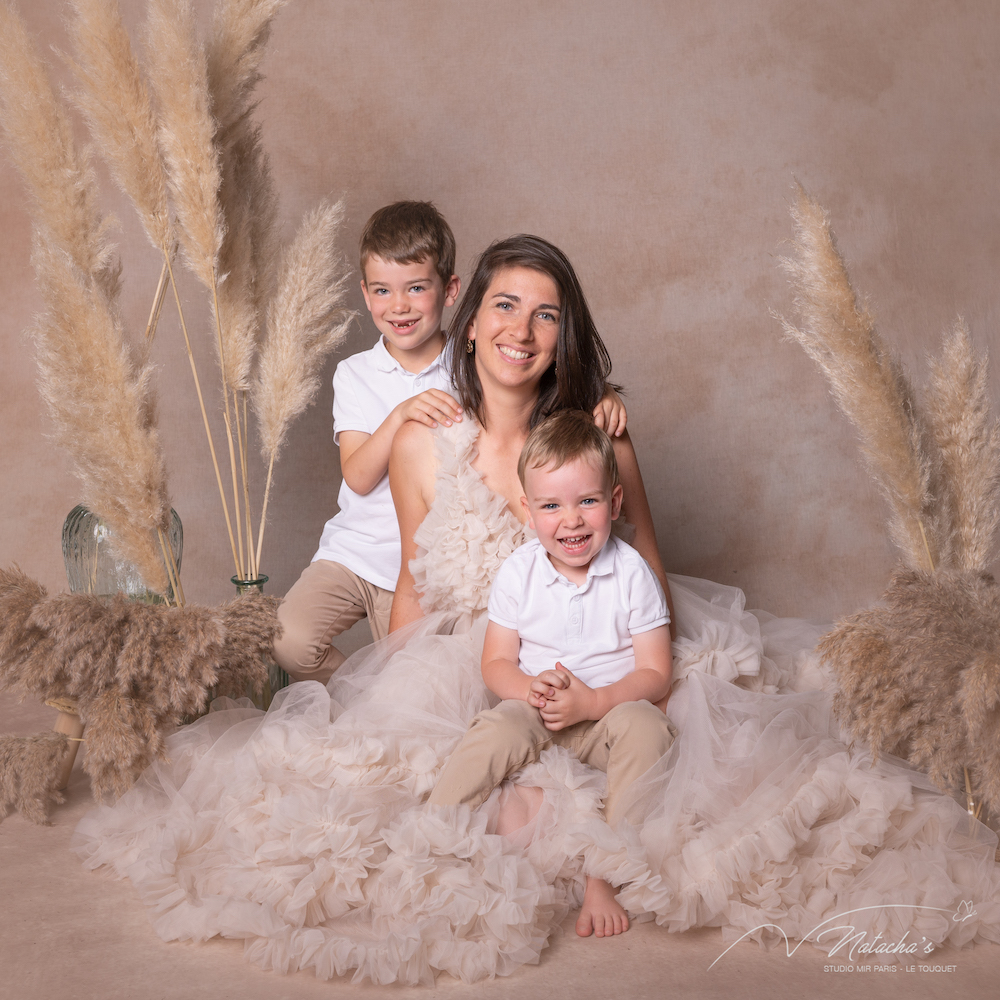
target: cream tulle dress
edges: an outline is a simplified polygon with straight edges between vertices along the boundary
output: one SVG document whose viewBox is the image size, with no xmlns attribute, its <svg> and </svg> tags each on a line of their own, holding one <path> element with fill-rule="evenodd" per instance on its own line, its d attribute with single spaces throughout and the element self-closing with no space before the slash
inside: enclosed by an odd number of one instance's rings
<svg viewBox="0 0 1000 1000">
<path fill-rule="evenodd" d="M 115 806 L 96 808 L 80 822 L 73 845 L 88 867 L 108 866 L 131 881 L 147 905 L 156 931 L 164 940 L 243 939 L 247 958 L 265 968 L 385 982 L 429 983 L 440 970 L 467 981 L 507 973 L 537 960 L 556 924 L 581 901 L 585 873 L 623 887 L 619 899 L 636 919 L 653 919 L 670 930 L 721 925 L 725 940 L 817 939 L 827 952 L 836 940 L 823 927 L 850 925 L 873 938 L 930 946 L 1000 938 L 1000 880 L 993 860 L 996 837 L 899 761 L 877 764 L 839 741 L 827 693 L 794 689 L 823 686 L 823 675 L 809 655 L 819 627 L 744 611 L 742 592 L 705 581 L 671 576 L 679 637 L 674 645 L 676 681 L 669 712 L 682 733 L 669 753 L 630 790 L 629 823 L 613 831 L 600 818 L 605 777 L 554 747 L 478 809 L 431 809 L 421 804 L 472 717 L 491 702 L 478 670 L 489 584 L 500 562 L 523 540 L 523 528 L 471 466 L 477 428 L 467 421 L 439 433 L 436 499 L 416 538 L 421 551 L 415 567 L 426 618 L 351 657 L 327 685 L 300 682 L 281 692 L 267 714 L 230 702 L 169 739 L 169 762 L 155 764 Z M 503 799 L 518 785 L 544 790 L 537 816 L 511 839 L 491 833 Z"/>
</svg>

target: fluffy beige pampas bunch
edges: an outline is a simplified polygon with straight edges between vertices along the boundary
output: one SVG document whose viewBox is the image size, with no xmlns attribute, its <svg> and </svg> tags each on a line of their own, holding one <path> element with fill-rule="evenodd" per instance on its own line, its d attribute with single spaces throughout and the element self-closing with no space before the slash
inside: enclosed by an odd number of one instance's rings
<svg viewBox="0 0 1000 1000">
<path fill-rule="evenodd" d="M 859 432 L 863 455 L 889 505 L 889 529 L 907 568 L 895 575 L 879 606 L 845 618 L 817 646 L 839 681 L 835 709 L 854 739 L 868 743 L 875 754 L 894 752 L 927 771 L 940 787 L 969 793 L 974 793 L 1000 815 L 1000 591 L 988 569 L 994 554 L 1000 511 L 1000 428 L 989 412 L 986 357 L 976 358 L 966 326 L 960 320 L 945 338 L 940 357 L 931 362 L 931 381 L 922 412 L 902 367 L 880 339 L 871 316 L 854 291 L 822 208 L 801 190 L 793 215 L 796 226 L 795 257 L 783 262 L 792 279 L 803 321 L 799 328 L 785 321 L 785 331 L 805 348 L 827 378 L 835 399 Z"/>
<path fill-rule="evenodd" d="M 51 802 L 62 803 L 66 799 L 57 788 L 61 766 L 69 747 L 68 739 L 63 733 L 48 732 L 29 737 L 0 735 L 0 819 L 4 818 L 11 808 L 17 809 L 25 818 L 37 824 L 46 825 L 48 821 L 48 809 Z"/>
<path fill-rule="evenodd" d="M 98 800 L 122 794 L 149 763 L 163 754 L 165 734 L 185 717 L 204 710 L 211 687 L 240 692 L 249 684 L 260 691 L 266 679 L 264 661 L 280 628 L 276 614 L 278 599 L 248 594 L 218 608 L 190 606 L 182 608 L 80 594 L 47 595 L 46 589 L 16 569 L 0 571 L 0 688 L 45 699 L 74 698 L 87 731 L 85 767 Z"/>
</svg>

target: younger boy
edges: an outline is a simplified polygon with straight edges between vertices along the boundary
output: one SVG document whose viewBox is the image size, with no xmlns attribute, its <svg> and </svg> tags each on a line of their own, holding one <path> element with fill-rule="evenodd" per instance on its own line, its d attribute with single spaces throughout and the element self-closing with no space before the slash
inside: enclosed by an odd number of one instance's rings
<svg viewBox="0 0 1000 1000">
<path fill-rule="evenodd" d="M 635 550 L 611 535 L 611 524 L 621 508 L 622 492 L 611 439 L 582 411 L 561 411 L 537 426 L 528 438 L 517 468 L 524 492 L 521 502 L 538 537 L 519 548 L 503 564 L 494 582 L 482 658 L 483 680 L 503 700 L 496 708 L 480 713 L 447 763 L 429 801 L 435 805 L 480 805 L 503 779 L 534 761 L 546 747 L 556 743 L 570 749 L 583 761 L 608 772 L 608 790 L 605 811 L 609 823 L 616 824 L 623 792 L 671 747 L 671 726 L 657 703 L 667 699 L 671 677 L 669 616 L 662 588 L 647 563 Z M 605 936 L 627 930 L 628 920 L 610 884 L 589 877 L 577 934 Z"/>
<path fill-rule="evenodd" d="M 417 420 L 432 427 L 461 419 L 461 408 L 451 395 L 451 379 L 442 350 L 445 340 L 441 327 L 442 311 L 456 301 L 461 283 L 455 272 L 455 239 L 448 224 L 432 203 L 407 201 L 389 205 L 376 212 L 365 226 L 360 243 L 361 288 L 380 338 L 373 348 L 338 363 L 334 379 L 334 441 L 339 444 L 343 481 L 338 498 L 339 512 L 327 522 L 313 560 L 287 594 L 277 613 L 284 632 L 273 648 L 275 659 L 295 680 L 314 679 L 325 683 L 346 658 L 332 644 L 333 638 L 367 615 L 374 639 L 386 636 L 392 599 L 400 568 L 400 537 L 386 473 L 393 435 L 408 420 Z"/>
</svg>

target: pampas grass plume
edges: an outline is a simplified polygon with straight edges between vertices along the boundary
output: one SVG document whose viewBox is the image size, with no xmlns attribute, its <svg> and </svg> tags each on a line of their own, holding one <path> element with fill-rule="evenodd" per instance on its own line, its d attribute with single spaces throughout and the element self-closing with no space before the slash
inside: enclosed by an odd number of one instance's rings
<svg viewBox="0 0 1000 1000">
<path fill-rule="evenodd" d="M 32 259 L 47 308 L 32 330 L 37 350 L 40 392 L 53 420 L 57 440 L 71 456 L 81 487 L 81 501 L 109 525 L 118 554 L 134 564 L 151 590 L 166 594 L 169 583 L 159 547 L 152 533 L 167 529 L 169 513 L 165 468 L 152 415 L 151 368 L 135 366 L 116 312 L 101 291 L 84 281 L 65 253 L 39 242 Z"/>
<path fill-rule="evenodd" d="M 247 390 L 263 324 L 265 307 L 273 292 L 278 246 L 276 231 L 277 197 L 258 128 L 253 119 L 253 93 L 261 78 L 259 69 L 273 19 L 286 0 L 220 0 L 214 11 L 213 29 L 206 48 L 208 83 L 217 130 L 215 142 L 219 151 L 221 175 L 219 200 L 226 230 L 219 257 L 220 282 L 218 292 L 223 334 L 224 380 L 232 390 Z"/>
<path fill-rule="evenodd" d="M 67 737 L 63 733 L 47 732 L 28 737 L 0 735 L 0 819 L 4 818 L 11 808 L 16 808 L 28 821 L 47 826 L 49 802 L 63 803 L 66 799 L 57 788 L 62 762 L 69 748 Z"/>
<path fill-rule="evenodd" d="M 74 698 L 86 727 L 84 765 L 98 799 L 117 796 L 130 787 L 141 771 L 164 752 L 164 736 L 185 716 L 203 710 L 211 688 L 219 682 L 245 692 L 248 682 L 259 689 L 266 673 L 262 658 L 268 654 L 280 629 L 276 615 L 278 599 L 249 594 L 218 608 L 192 606 L 177 608 L 131 601 L 121 595 L 105 598 L 81 594 L 62 594 L 50 597 L 40 585 L 15 568 L 0 571 L 0 688 L 43 699 Z"/>
<path fill-rule="evenodd" d="M 320 385 L 320 372 L 327 355 L 342 342 L 355 315 L 342 310 L 346 281 L 344 257 L 335 247 L 335 236 L 344 214 L 343 203 L 323 204 L 305 217 L 295 238 L 283 257 L 277 294 L 269 309 L 267 338 L 263 348 L 253 402 L 258 417 L 262 456 L 270 464 L 275 460 L 285 440 L 290 424 L 310 405 Z"/>
<path fill-rule="evenodd" d="M 220 182 L 220 169 L 214 143 L 215 124 L 212 117 L 204 48 L 196 37 L 191 0 L 149 0 L 146 34 L 149 74 L 159 110 L 159 142 L 168 175 L 168 185 L 182 247 L 189 265 L 207 289 L 214 288 L 218 256 L 224 234 L 224 225 L 217 198 Z"/>
<path fill-rule="evenodd" d="M 164 251 L 169 247 L 171 237 L 165 172 L 157 140 L 157 125 L 148 89 L 124 26 L 118 0 L 69 0 L 75 16 L 68 24 L 76 53 L 72 64 L 81 86 L 74 98 L 100 148 L 116 182 L 134 204 L 149 240 L 157 250 Z"/>
<path fill-rule="evenodd" d="M 931 382 L 928 393 L 927 413 L 943 460 L 943 483 L 948 493 L 948 508 L 952 516 L 950 546 L 956 568 L 977 572 L 985 571 L 992 561 L 1000 512 L 1000 424 L 990 416 L 987 357 L 977 358 L 974 354 L 968 329 L 960 319 L 950 334 L 946 335 L 939 360 L 931 360 Z"/>
<path fill-rule="evenodd" d="M 69 254 L 78 270 L 113 291 L 117 284 L 117 269 L 97 202 L 95 177 L 87 157 L 78 154 L 73 141 L 72 126 L 51 85 L 47 69 L 21 19 L 9 3 L 0 3 L 0 119 L 10 156 L 25 180 L 32 199 L 34 223 L 45 239 Z"/>
<path fill-rule="evenodd" d="M 856 295 L 830 229 L 827 213 L 800 188 L 796 206 L 792 210 L 796 232 L 794 257 L 780 261 L 793 282 L 803 324 L 799 327 L 782 320 L 785 333 L 800 344 L 825 374 L 838 405 L 855 426 L 861 439 L 861 450 L 890 507 L 889 533 L 911 567 L 931 570 L 945 554 L 947 533 L 930 501 L 935 470 L 923 447 L 924 429 L 914 403 L 912 389 L 898 361 L 885 349 L 869 311 Z"/>
</svg>

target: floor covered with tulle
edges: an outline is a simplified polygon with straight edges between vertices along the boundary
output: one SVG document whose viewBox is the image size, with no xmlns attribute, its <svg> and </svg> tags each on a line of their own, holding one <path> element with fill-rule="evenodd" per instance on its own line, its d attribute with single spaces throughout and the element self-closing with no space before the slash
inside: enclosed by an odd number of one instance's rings
<svg viewBox="0 0 1000 1000">
<path fill-rule="evenodd" d="M 879 998 L 996 997 L 1000 976 L 1000 948 L 985 946 L 957 950 L 946 947 L 929 955 L 893 957 L 833 954 L 806 944 L 787 957 L 783 945 L 766 952 L 748 940 L 719 957 L 727 949 L 718 928 L 672 934 L 652 923 L 637 924 L 619 939 L 578 939 L 569 916 L 543 953 L 539 965 L 523 967 L 511 976 L 467 986 L 442 974 L 433 987 L 355 985 L 346 980 L 318 981 L 309 971 L 281 977 L 246 963 L 241 942 L 216 940 L 204 944 L 164 943 L 152 931 L 147 913 L 129 883 L 85 870 L 68 848 L 74 827 L 92 803 L 88 780 L 77 761 L 64 805 L 53 807 L 50 827 L 37 827 L 15 814 L 0 822 L 0 969 L 1 995 L 24 1000 L 49 1000 L 56 997 L 152 1000 L 193 997 L 236 998 L 243 1000 L 324 997 L 530 998 L 664 998 L 675 996 L 762 998 L 806 997 Z M 31 734 L 52 726 L 54 709 L 0 695 L 0 733 Z"/>
</svg>

